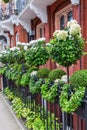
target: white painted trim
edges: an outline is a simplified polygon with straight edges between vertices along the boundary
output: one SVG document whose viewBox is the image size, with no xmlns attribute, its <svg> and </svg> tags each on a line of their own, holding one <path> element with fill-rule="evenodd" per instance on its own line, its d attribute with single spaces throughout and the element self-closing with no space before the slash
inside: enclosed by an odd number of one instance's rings
<svg viewBox="0 0 87 130">
<path fill-rule="evenodd" d="M 7 41 L 7 46 L 10 46 L 10 39 L 7 33 L 1 32 L 0 31 L 0 35 L 2 35 L 6 37 Z"/>
<path fill-rule="evenodd" d="M 74 5 L 78 5 L 79 4 L 79 0 L 71 0 L 71 3 Z"/>
</svg>

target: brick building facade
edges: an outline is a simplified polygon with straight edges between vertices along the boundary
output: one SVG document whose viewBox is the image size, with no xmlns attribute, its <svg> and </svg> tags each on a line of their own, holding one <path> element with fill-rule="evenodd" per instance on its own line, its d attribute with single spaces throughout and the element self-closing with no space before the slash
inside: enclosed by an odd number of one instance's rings
<svg viewBox="0 0 87 130">
<path fill-rule="evenodd" d="M 78 3 L 73 3 L 72 0 L 48 0 L 49 2 L 45 1 L 37 0 L 33 0 L 33 3 L 29 3 L 25 9 L 17 16 L 13 16 L 9 18 L 10 19 L 3 22 L 3 21 L 0 22 L 1 28 L 0 26 L 1 30 L 0 31 L 3 30 L 3 36 L 5 32 L 5 34 L 9 34 L 8 37 L 8 38 L 10 42 L 10 47 L 16 46 L 16 42 L 20 41 L 21 42 L 26 42 L 26 43 L 33 39 L 37 39 L 41 37 L 45 37 L 46 39 L 47 44 L 52 37 L 53 33 L 56 29 L 61 29 L 65 26 L 66 26 L 67 21 L 71 20 L 72 19 L 76 19 L 81 26 L 82 30 L 82 35 L 85 40 L 85 51 L 87 51 L 87 32 L 86 34 L 87 28 L 87 9 L 86 4 L 87 6 L 87 0 L 73 0 L 73 1 Z M 87 69 L 87 55 L 85 55 L 85 56 L 80 59 L 82 60 L 77 61 L 77 64 L 71 66 L 70 69 L 70 75 L 75 71 L 81 69 Z M 74 130 L 77 130 L 77 126 L 75 124 L 79 123 L 81 127 L 79 130 L 85 130 L 84 121 L 81 119 L 75 114 L 73 115 L 74 125 Z M 49 60 L 46 64 L 45 66 L 48 68 L 52 69 L 57 68 L 61 68 L 65 70 L 66 69 L 61 66 L 60 66 L 56 63 Z M 36 1 L 36 3 L 34 2 Z M 6 26 L 4 27 L 2 26 Z M 1 33 L 0 36 L 2 33 L 0 32 Z M 7 29 L 6 27 L 7 26 Z"/>
<path fill-rule="evenodd" d="M 2 26 L 1 29 L 5 33 L 10 35 L 8 35 L 10 43 L 10 47 L 16 46 L 16 42 L 18 41 L 23 42 L 28 42 L 33 39 L 37 39 L 41 37 L 45 37 L 47 42 L 47 44 L 52 37 L 53 33 L 56 29 L 62 29 L 65 25 L 66 27 L 67 21 L 68 21 L 72 19 L 76 19 L 81 26 L 82 30 L 82 34 L 85 40 L 85 51 L 87 51 L 87 44 L 86 39 L 87 41 L 87 35 L 86 33 L 87 29 L 86 25 L 87 23 L 87 19 L 86 14 L 87 16 L 87 11 L 86 7 L 87 1 L 79 0 L 73 2 L 72 0 L 49 0 L 49 2 L 42 2 L 42 3 L 38 0 L 35 4 L 35 1 L 33 0 L 33 2 L 32 3 L 28 3 L 27 8 L 26 6 L 25 10 L 21 11 L 20 15 L 16 16 L 12 16 L 7 20 L 1 21 L 0 24 Z M 78 61 L 76 65 L 72 65 L 70 68 L 70 74 L 71 74 L 75 71 L 81 69 L 86 69 L 87 67 L 87 56 L 83 56 L 80 61 Z M 66 69 L 49 60 L 45 66 L 51 69 L 58 68 Z"/>
</svg>

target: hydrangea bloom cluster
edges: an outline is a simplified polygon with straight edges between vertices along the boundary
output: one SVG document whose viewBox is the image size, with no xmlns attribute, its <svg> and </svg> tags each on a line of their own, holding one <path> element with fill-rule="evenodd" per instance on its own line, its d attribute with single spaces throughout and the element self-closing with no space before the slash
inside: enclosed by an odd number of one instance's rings
<svg viewBox="0 0 87 130">
<path fill-rule="evenodd" d="M 71 66 L 71 65 L 76 63 L 76 61 L 80 59 L 83 54 L 84 42 L 83 38 L 81 36 L 81 28 L 77 21 L 75 20 L 73 20 L 67 23 L 67 27 L 63 30 L 56 30 L 53 35 L 53 39 L 50 40 L 50 45 L 51 43 L 49 50 L 50 55 L 52 59 L 58 63 L 60 65 L 67 67 Z"/>
<path fill-rule="evenodd" d="M 76 20 L 73 20 L 67 23 L 67 25 L 66 30 L 57 30 L 53 33 L 53 37 L 55 37 L 59 40 L 61 40 L 66 41 L 67 37 L 71 38 L 77 36 L 81 37 L 81 28 L 79 24 L 78 24 Z"/>
</svg>

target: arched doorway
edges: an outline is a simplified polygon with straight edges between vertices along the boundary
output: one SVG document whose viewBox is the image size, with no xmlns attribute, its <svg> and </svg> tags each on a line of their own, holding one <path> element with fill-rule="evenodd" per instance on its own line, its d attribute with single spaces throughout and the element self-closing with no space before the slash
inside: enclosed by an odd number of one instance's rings
<svg viewBox="0 0 87 130">
<path fill-rule="evenodd" d="M 7 38 L 5 36 L 1 35 L 0 36 L 0 45 L 4 47 L 6 47 L 7 42 Z M 4 48 L 3 47 L 3 49 L 4 49 Z"/>
<path fill-rule="evenodd" d="M 9 47 L 10 45 L 10 39 L 8 35 L 9 34 L 0 33 L 0 52 L 6 49 L 6 47 Z"/>
</svg>

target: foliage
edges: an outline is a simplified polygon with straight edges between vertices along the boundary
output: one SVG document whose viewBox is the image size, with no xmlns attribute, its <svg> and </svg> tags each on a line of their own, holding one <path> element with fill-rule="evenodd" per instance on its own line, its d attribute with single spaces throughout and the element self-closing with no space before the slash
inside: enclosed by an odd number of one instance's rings
<svg viewBox="0 0 87 130">
<path fill-rule="evenodd" d="M 75 111 L 81 104 L 81 102 L 84 96 L 85 92 L 85 87 L 80 87 L 82 86 L 77 87 L 74 91 L 72 88 L 73 91 L 71 91 L 71 87 L 69 84 L 65 84 L 61 93 L 60 98 L 60 106 L 62 109 L 62 111 L 69 113 L 71 113 Z"/>
<path fill-rule="evenodd" d="M 0 74 L 4 75 L 6 71 L 6 66 L 4 66 L 0 68 Z"/>
<path fill-rule="evenodd" d="M 30 80 L 29 85 L 30 93 L 31 91 L 34 95 L 34 93 L 39 93 L 41 91 L 41 87 L 43 83 L 43 79 L 39 78 L 41 79 L 38 79 L 34 76 L 32 76 Z"/>
<path fill-rule="evenodd" d="M 37 71 L 39 69 L 37 67 L 33 66 L 29 68 L 29 73 L 31 73 L 33 71 Z"/>
<path fill-rule="evenodd" d="M 49 58 L 49 55 L 44 44 L 43 43 L 40 43 L 36 44 L 36 46 L 30 48 L 26 51 L 25 56 L 26 61 L 30 64 L 28 65 L 39 67 L 41 65 L 45 64 Z"/>
<path fill-rule="evenodd" d="M 59 64 L 63 66 L 68 67 L 72 65 L 73 64 L 75 64 L 78 59 L 81 59 L 79 58 L 83 55 L 83 51 L 82 53 L 84 47 L 83 40 L 81 37 L 81 29 L 77 22 L 74 20 L 69 23 L 68 24 L 66 29 L 64 30 L 56 30 L 53 35 L 54 36 L 52 40 L 50 42 L 51 45 L 49 47 L 49 52 L 52 59 L 53 59 Z"/>
<path fill-rule="evenodd" d="M 21 98 L 14 96 L 14 98 L 12 100 L 12 107 L 16 114 L 18 118 L 25 119 L 25 123 L 28 128 L 28 129 L 39 130 L 44 130 L 46 129 L 47 121 L 48 119 L 48 130 L 52 129 L 53 130 L 55 129 L 54 126 L 54 119 L 56 123 L 56 129 L 56 130 L 60 130 L 61 126 L 62 125 L 58 123 L 58 118 L 55 118 L 55 115 L 52 113 L 48 112 L 48 116 L 46 115 L 47 113 L 44 108 L 44 112 L 42 113 L 44 118 L 41 118 L 40 113 L 40 106 L 36 106 L 35 109 L 35 111 L 32 111 L 34 110 L 28 108 L 23 102 L 21 99 Z M 5 89 L 6 93 L 5 93 L 8 98 L 8 94 L 9 96 L 11 92 L 9 88 L 7 88 Z M 50 117 L 51 115 L 51 119 L 50 121 Z M 51 122 L 51 127 L 50 125 Z"/>
<path fill-rule="evenodd" d="M 16 62 L 16 58 L 15 60 L 17 54 L 20 52 L 17 47 L 14 47 L 14 52 L 12 49 L 8 48 L 4 51 L 2 52 L 1 53 L 0 57 L 0 61 L 5 64 L 8 64 L 6 63 L 11 64 L 12 64 Z M 17 56 L 17 58 L 18 58 L 18 57 Z"/>
<path fill-rule="evenodd" d="M 65 71 L 59 69 L 56 69 L 52 70 L 49 74 L 49 79 L 53 81 L 54 80 L 59 79 L 64 75 L 66 74 Z"/>
<path fill-rule="evenodd" d="M 6 87 L 4 90 L 4 92 L 7 97 L 10 101 L 14 99 L 14 93 L 10 91 L 9 87 Z"/>
<path fill-rule="evenodd" d="M 21 118 L 22 116 L 22 112 L 25 105 L 24 104 L 20 98 L 16 97 L 15 97 L 12 102 L 12 107 L 16 114 L 18 118 Z"/>
<path fill-rule="evenodd" d="M 40 117 L 36 117 L 33 123 L 33 127 L 32 125 L 33 129 L 34 130 L 45 130 L 46 128 L 44 122 Z"/>
<path fill-rule="evenodd" d="M 25 51 L 23 49 L 22 51 L 18 51 L 14 54 L 15 62 L 19 63 L 20 64 L 24 62 L 25 62 Z"/>
<path fill-rule="evenodd" d="M 72 86 L 78 86 L 87 87 L 87 70 L 81 70 L 77 71 L 72 75 L 70 79 L 70 83 L 74 85 Z"/>
<path fill-rule="evenodd" d="M 30 75 L 30 73 L 28 71 L 22 75 L 20 83 L 21 86 L 25 86 L 29 85 Z"/>
<path fill-rule="evenodd" d="M 3 2 L 8 3 L 10 1 L 8 0 L 3 0 Z"/>
<path fill-rule="evenodd" d="M 50 70 L 46 68 L 41 68 L 43 69 L 39 69 L 37 73 L 38 78 L 48 78 L 48 76 L 50 72 Z"/>
<path fill-rule="evenodd" d="M 41 93 L 43 98 L 51 102 L 54 102 L 58 96 L 58 84 L 52 82 L 48 79 L 45 80 L 45 85 L 44 83 L 41 87 Z"/>
</svg>

